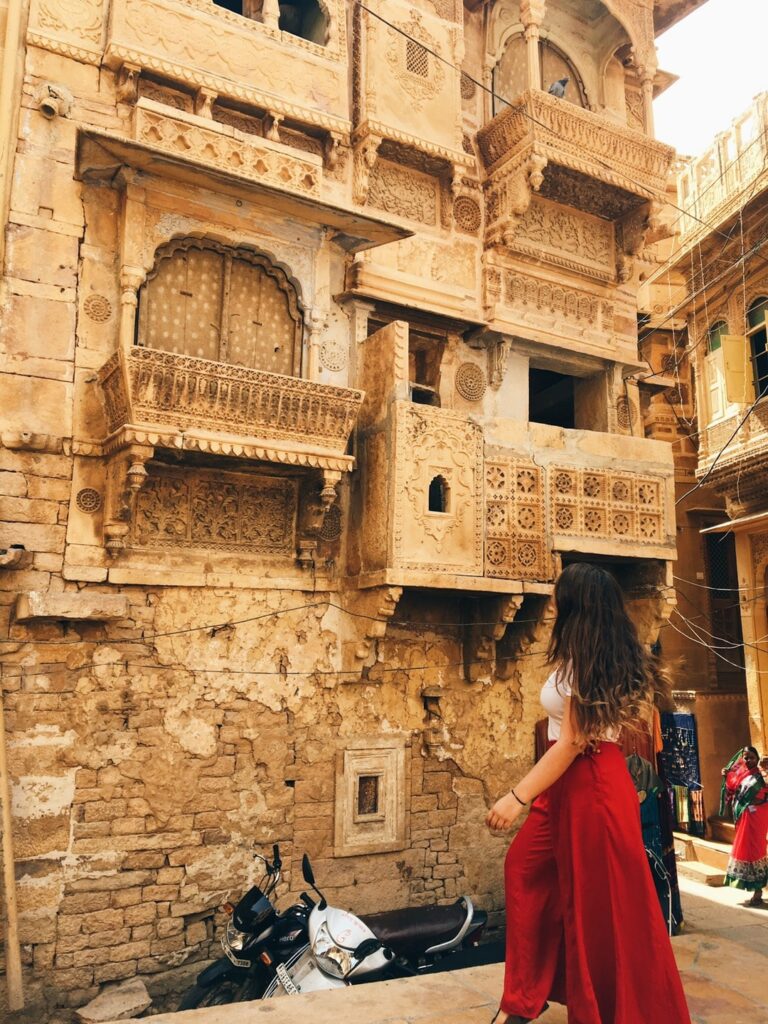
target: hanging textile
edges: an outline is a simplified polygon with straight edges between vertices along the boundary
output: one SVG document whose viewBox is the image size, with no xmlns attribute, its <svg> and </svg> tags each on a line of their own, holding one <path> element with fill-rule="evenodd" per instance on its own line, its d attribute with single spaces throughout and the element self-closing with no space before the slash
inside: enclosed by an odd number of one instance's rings
<svg viewBox="0 0 768 1024">
<path fill-rule="evenodd" d="M 664 712 L 661 716 L 661 729 L 663 748 L 658 757 L 659 773 L 672 786 L 674 823 L 677 829 L 696 836 L 705 835 L 706 821 L 700 771 L 697 727 L 694 714 L 679 712 Z"/>
</svg>

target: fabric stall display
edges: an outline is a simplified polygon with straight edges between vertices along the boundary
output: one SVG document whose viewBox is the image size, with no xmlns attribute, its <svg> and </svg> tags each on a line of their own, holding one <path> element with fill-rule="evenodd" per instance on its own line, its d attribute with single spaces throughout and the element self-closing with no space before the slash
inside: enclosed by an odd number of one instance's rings
<svg viewBox="0 0 768 1024">
<path fill-rule="evenodd" d="M 666 800 L 666 788 L 650 762 L 634 752 L 627 757 L 627 765 L 637 791 L 640 804 L 640 815 L 644 844 L 664 919 L 670 934 L 675 935 L 680 932 L 683 920 L 671 826 L 663 813 Z"/>
<path fill-rule="evenodd" d="M 695 718 L 692 714 L 679 712 L 664 712 L 661 716 L 661 729 L 663 748 L 658 757 L 659 773 L 671 787 L 668 797 L 675 829 L 696 836 L 705 836 L 706 820 L 701 780 L 697 729 Z"/>
</svg>

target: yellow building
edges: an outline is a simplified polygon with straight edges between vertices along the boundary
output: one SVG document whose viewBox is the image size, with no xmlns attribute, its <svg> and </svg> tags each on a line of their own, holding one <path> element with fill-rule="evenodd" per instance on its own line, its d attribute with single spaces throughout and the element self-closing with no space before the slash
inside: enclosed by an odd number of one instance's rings
<svg viewBox="0 0 768 1024">
<path fill-rule="evenodd" d="M 654 36 L 698 2 L 635 0 L 366 0 L 226 0 L 6 0 L 0 111 L 4 270 L 0 410 L 0 636 L 26 986 L 33 1008 L 81 1005 L 110 980 L 152 975 L 157 993 L 180 987 L 215 948 L 216 906 L 249 881 L 250 844 L 282 843 L 289 888 L 302 884 L 294 866 L 306 849 L 326 892 L 360 912 L 471 895 L 500 921 L 503 841 L 481 828 L 487 802 L 530 762 L 550 617 L 546 605 L 561 564 L 594 557 L 616 570 L 648 641 L 670 612 L 675 544 L 674 467 L 669 439 L 646 438 L 641 417 L 643 362 L 637 351 L 638 256 L 657 237 L 673 151 L 653 139 L 652 96 L 671 80 L 656 64 Z M 562 98 L 547 88 L 567 76 Z"/>
</svg>

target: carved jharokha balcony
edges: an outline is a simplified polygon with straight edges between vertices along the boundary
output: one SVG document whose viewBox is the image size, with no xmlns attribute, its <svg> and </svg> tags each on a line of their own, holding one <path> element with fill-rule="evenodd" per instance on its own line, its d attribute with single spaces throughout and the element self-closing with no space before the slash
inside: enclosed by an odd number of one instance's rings
<svg viewBox="0 0 768 1024">
<path fill-rule="evenodd" d="M 543 196 L 614 220 L 629 212 L 641 202 L 661 198 L 674 154 L 673 149 L 643 134 L 595 113 L 535 89 L 523 93 L 478 133 L 478 142 L 485 165 L 493 178 L 511 173 L 520 173 L 523 186 L 531 187 Z"/>
<path fill-rule="evenodd" d="M 99 372 L 109 434 L 104 447 L 111 450 L 130 444 L 147 444 L 157 447 L 188 449 L 333 471 L 351 470 L 355 461 L 345 451 L 363 399 L 363 392 L 219 362 L 140 347 L 114 354 Z"/>
</svg>

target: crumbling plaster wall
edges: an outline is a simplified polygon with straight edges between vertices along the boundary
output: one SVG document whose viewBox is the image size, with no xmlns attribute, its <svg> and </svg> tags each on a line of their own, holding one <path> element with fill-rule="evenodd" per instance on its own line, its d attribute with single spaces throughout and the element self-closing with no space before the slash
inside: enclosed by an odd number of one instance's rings
<svg viewBox="0 0 768 1024">
<path fill-rule="evenodd" d="M 59 1001 L 77 1006 L 108 980 L 165 972 L 214 954 L 215 909 L 226 897 L 238 895 L 253 879 L 251 849 L 280 841 L 287 867 L 285 891 L 303 886 L 295 865 L 305 850 L 313 858 L 316 875 L 331 900 L 363 912 L 469 894 L 491 912 L 501 910 L 504 838 L 490 836 L 482 825 L 487 806 L 530 762 L 536 691 L 545 674 L 540 639 L 507 680 L 490 687 L 468 686 L 463 678 L 459 602 L 435 599 L 410 601 L 392 624 L 367 681 L 343 682 L 329 674 L 336 633 L 326 628 L 327 613 L 308 593 L 129 588 L 130 617 L 111 626 L 64 630 L 57 624 L 13 627 L 19 640 L 5 660 L 4 685 L 10 742 L 22 933 L 32 992 L 48 987 Z M 405 849 L 394 853 L 333 859 L 334 779 L 336 755 L 346 742 L 389 734 L 406 734 L 410 781 Z M 437 697 L 440 719 L 426 743 L 424 690 Z M 202 623 L 248 620 L 216 632 L 194 630 Z"/>
</svg>

